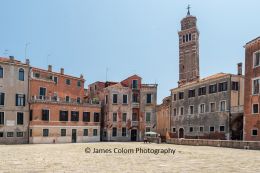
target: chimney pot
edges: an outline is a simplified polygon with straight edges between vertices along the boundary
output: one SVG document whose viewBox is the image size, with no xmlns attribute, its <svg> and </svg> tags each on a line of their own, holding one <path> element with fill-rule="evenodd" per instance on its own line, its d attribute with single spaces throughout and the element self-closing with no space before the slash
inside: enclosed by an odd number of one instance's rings
<svg viewBox="0 0 260 173">
<path fill-rule="evenodd" d="M 9 56 L 10 60 L 13 61 L 14 61 L 15 57 L 14 59 L 14 56 Z"/>
<path fill-rule="evenodd" d="M 52 65 L 48 65 L 48 71 L 51 72 L 52 72 Z"/>
<path fill-rule="evenodd" d="M 64 74 L 64 68 L 61 68 L 60 71 L 61 74 Z"/>
<path fill-rule="evenodd" d="M 30 64 L 30 60 L 28 59 L 26 59 L 26 64 L 29 65 Z"/>
</svg>

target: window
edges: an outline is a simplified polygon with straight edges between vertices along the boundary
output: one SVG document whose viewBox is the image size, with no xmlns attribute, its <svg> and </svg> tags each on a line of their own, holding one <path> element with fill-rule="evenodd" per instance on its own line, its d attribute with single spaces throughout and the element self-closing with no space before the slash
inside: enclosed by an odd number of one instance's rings
<svg viewBox="0 0 260 173">
<path fill-rule="evenodd" d="M 150 132 L 151 130 L 151 128 L 150 127 L 146 127 L 145 132 Z"/>
<path fill-rule="evenodd" d="M 23 134 L 25 133 L 21 132 L 16 132 L 16 136 L 19 137 L 23 137 Z"/>
<path fill-rule="evenodd" d="M 83 121 L 86 122 L 90 122 L 90 112 L 83 112 Z"/>
<path fill-rule="evenodd" d="M 220 126 L 219 129 L 220 132 L 224 132 L 225 130 L 225 126 Z"/>
<path fill-rule="evenodd" d="M 176 128 L 173 128 L 173 133 L 177 132 L 176 131 Z"/>
<path fill-rule="evenodd" d="M 252 111 L 253 114 L 258 114 L 259 112 L 259 104 L 253 104 Z"/>
<path fill-rule="evenodd" d="M 204 95 L 206 95 L 206 87 L 201 87 L 200 89 L 199 87 L 198 94 L 199 96 Z"/>
<path fill-rule="evenodd" d="M 81 87 L 81 81 L 77 81 L 77 86 L 80 87 Z"/>
<path fill-rule="evenodd" d="M 118 95 L 117 94 L 113 94 L 113 104 L 117 104 L 117 97 Z"/>
<path fill-rule="evenodd" d="M 254 60 L 253 58 L 254 63 L 254 67 L 256 67 L 260 65 L 260 52 L 259 51 L 255 53 L 254 54 Z"/>
<path fill-rule="evenodd" d="M 191 33 L 189 33 L 189 41 L 191 41 L 192 40 Z"/>
<path fill-rule="evenodd" d="M 205 113 L 205 104 L 200 104 L 199 109 L 200 113 Z"/>
<path fill-rule="evenodd" d="M 0 112 L 0 125 L 4 125 L 5 116 L 4 118 L 4 112 Z"/>
<path fill-rule="evenodd" d="M 147 94 L 146 97 L 146 103 L 149 104 L 152 102 L 152 95 L 151 94 Z"/>
<path fill-rule="evenodd" d="M 80 97 L 77 97 L 77 103 L 80 104 L 81 102 L 81 101 Z"/>
<path fill-rule="evenodd" d="M 79 121 L 79 112 L 77 111 L 71 111 L 71 121 Z"/>
<path fill-rule="evenodd" d="M 20 68 L 19 71 L 19 79 L 20 81 L 24 81 L 24 69 Z"/>
<path fill-rule="evenodd" d="M 0 65 L 0 78 L 3 78 L 3 69 Z"/>
<path fill-rule="evenodd" d="M 209 85 L 209 92 L 210 94 L 218 92 L 217 91 L 217 84 L 213 84 L 215 85 Z"/>
<path fill-rule="evenodd" d="M 115 137 L 117 136 L 117 128 L 113 127 L 112 130 L 112 136 Z"/>
<path fill-rule="evenodd" d="M 202 132 L 204 131 L 204 127 L 200 126 L 202 127 L 199 128 L 201 133 Z"/>
<path fill-rule="evenodd" d="M 185 99 L 184 98 L 184 92 L 179 92 L 179 100 Z"/>
<path fill-rule="evenodd" d="M 16 106 L 25 106 L 25 95 L 23 94 L 16 94 Z"/>
<path fill-rule="evenodd" d="M 239 83 L 237 82 L 232 81 L 232 90 L 237 91 L 239 90 Z"/>
<path fill-rule="evenodd" d="M 127 104 L 128 102 L 128 95 L 123 95 L 123 104 Z"/>
<path fill-rule="evenodd" d="M 124 126 L 122 129 L 122 136 L 126 136 L 126 128 Z"/>
<path fill-rule="evenodd" d="M 138 89 L 138 80 L 133 80 L 132 83 L 132 89 Z"/>
<path fill-rule="evenodd" d="M 7 137 L 14 137 L 14 136 L 13 132 L 7 132 Z"/>
<path fill-rule="evenodd" d="M 132 102 L 134 103 L 138 103 L 138 94 L 134 93 L 132 96 Z"/>
<path fill-rule="evenodd" d="M 219 83 L 218 86 L 219 86 L 218 91 L 220 92 L 227 91 L 227 82 L 221 82 L 223 83 Z"/>
<path fill-rule="evenodd" d="M 40 90 L 39 95 L 41 96 L 45 96 L 46 94 L 46 88 L 40 87 Z"/>
<path fill-rule="evenodd" d="M 146 112 L 146 123 L 150 123 L 151 121 L 151 113 L 150 112 Z"/>
<path fill-rule="evenodd" d="M 71 80 L 70 79 L 66 79 L 66 83 L 67 85 L 71 85 Z"/>
<path fill-rule="evenodd" d="M 108 95 L 106 95 L 105 98 L 105 103 L 108 104 Z"/>
<path fill-rule="evenodd" d="M 128 121 L 127 120 L 127 113 L 123 113 L 122 120 L 124 122 Z"/>
<path fill-rule="evenodd" d="M 53 79 L 53 80 L 55 83 L 56 85 L 58 82 L 58 77 L 54 76 Z"/>
<path fill-rule="evenodd" d="M 137 113 L 133 113 L 132 116 L 132 121 L 138 121 L 138 118 Z"/>
<path fill-rule="evenodd" d="M 17 112 L 17 125 L 22 125 L 24 124 L 23 120 L 24 122 L 24 116 L 22 112 Z"/>
<path fill-rule="evenodd" d="M 221 101 L 220 104 L 220 111 L 223 111 L 221 112 L 226 111 L 226 101 Z"/>
<path fill-rule="evenodd" d="M 215 131 L 215 127 L 214 126 L 210 126 L 210 132 L 214 132 Z"/>
<path fill-rule="evenodd" d="M 216 106 L 216 104 L 214 103 L 210 103 L 210 112 L 215 112 Z"/>
<path fill-rule="evenodd" d="M 258 136 L 258 129 L 253 129 L 252 132 L 252 136 Z"/>
<path fill-rule="evenodd" d="M 186 42 L 188 42 L 188 34 L 186 34 Z"/>
<path fill-rule="evenodd" d="M 49 121 L 49 110 L 44 110 L 43 108 L 42 113 L 42 120 L 45 121 Z"/>
<path fill-rule="evenodd" d="M 195 89 L 191 90 L 189 90 L 188 97 L 191 98 L 191 97 L 195 97 Z"/>
<path fill-rule="evenodd" d="M 98 134 L 98 130 L 97 129 L 93 129 L 93 136 L 97 136 Z"/>
<path fill-rule="evenodd" d="M 176 116 L 177 114 L 177 109 L 175 107 L 173 110 L 173 115 Z"/>
<path fill-rule="evenodd" d="M 180 107 L 180 115 L 184 115 L 184 107 Z"/>
<path fill-rule="evenodd" d="M 99 116 L 100 117 L 99 113 L 96 113 L 95 111 L 94 116 L 94 122 L 100 122 L 99 118 L 100 120 Z"/>
<path fill-rule="evenodd" d="M 189 130 L 189 132 L 193 132 L 193 127 L 190 127 Z"/>
<path fill-rule="evenodd" d="M 61 136 L 66 136 L 66 129 L 61 129 Z"/>
<path fill-rule="evenodd" d="M 4 106 L 5 102 L 5 93 L 0 93 L 0 105 L 3 106 Z"/>
<path fill-rule="evenodd" d="M 66 102 L 70 102 L 70 97 L 68 96 L 65 97 Z"/>
<path fill-rule="evenodd" d="M 175 94 L 173 96 L 175 102 L 177 99 L 177 95 Z"/>
<path fill-rule="evenodd" d="M 48 137 L 49 135 L 49 129 L 43 129 L 43 137 Z"/>
<path fill-rule="evenodd" d="M 33 75 L 35 78 L 40 78 L 40 73 L 34 72 Z"/>
<path fill-rule="evenodd" d="M 117 122 L 117 113 L 113 113 L 113 122 Z"/>
<path fill-rule="evenodd" d="M 83 136 L 88 136 L 88 129 L 84 129 L 83 132 Z"/>
<path fill-rule="evenodd" d="M 0 138 L 3 137 L 4 137 L 4 133 L 2 132 L 0 132 Z"/>
<path fill-rule="evenodd" d="M 183 35 L 183 43 L 185 43 L 185 35 Z"/>
<path fill-rule="evenodd" d="M 32 129 L 30 129 L 29 134 L 31 138 L 32 136 Z"/>
<path fill-rule="evenodd" d="M 194 106 L 189 106 L 189 113 L 190 115 L 194 114 Z"/>
<path fill-rule="evenodd" d="M 254 80 L 253 81 L 253 87 L 252 91 L 253 89 L 253 94 L 259 94 L 259 84 L 260 82 L 259 81 L 260 79 L 256 79 Z"/>
<path fill-rule="evenodd" d="M 60 111 L 60 113 L 59 120 L 62 121 L 68 121 L 68 111 Z"/>
</svg>

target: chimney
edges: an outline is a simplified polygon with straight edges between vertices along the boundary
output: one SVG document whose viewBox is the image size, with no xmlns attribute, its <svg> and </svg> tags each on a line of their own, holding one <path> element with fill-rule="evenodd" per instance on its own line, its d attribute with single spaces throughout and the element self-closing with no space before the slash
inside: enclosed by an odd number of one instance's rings
<svg viewBox="0 0 260 173">
<path fill-rule="evenodd" d="M 84 76 L 83 75 L 82 73 L 80 76 L 80 77 L 82 80 Z"/>
<path fill-rule="evenodd" d="M 15 60 L 14 56 L 9 56 L 11 62 L 14 62 L 14 58 Z"/>
<path fill-rule="evenodd" d="M 60 72 L 63 76 L 64 72 L 64 68 L 61 68 L 60 71 Z"/>
<path fill-rule="evenodd" d="M 28 59 L 26 59 L 26 64 L 29 65 L 30 64 L 30 60 Z"/>
<path fill-rule="evenodd" d="M 51 72 L 52 72 L 52 65 L 48 65 L 48 71 Z"/>
<path fill-rule="evenodd" d="M 238 63 L 237 66 L 237 73 L 238 75 L 242 75 L 242 63 Z"/>
</svg>

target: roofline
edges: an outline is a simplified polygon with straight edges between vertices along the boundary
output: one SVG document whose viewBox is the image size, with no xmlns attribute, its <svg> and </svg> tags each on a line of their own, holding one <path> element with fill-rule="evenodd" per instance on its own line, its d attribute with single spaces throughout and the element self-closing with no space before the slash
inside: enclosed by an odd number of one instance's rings
<svg viewBox="0 0 260 173">
<path fill-rule="evenodd" d="M 256 41 L 260 41 L 260 36 L 258 37 L 257 37 L 254 39 L 246 43 L 243 47 L 245 48 L 247 45 L 252 43 Z"/>
</svg>

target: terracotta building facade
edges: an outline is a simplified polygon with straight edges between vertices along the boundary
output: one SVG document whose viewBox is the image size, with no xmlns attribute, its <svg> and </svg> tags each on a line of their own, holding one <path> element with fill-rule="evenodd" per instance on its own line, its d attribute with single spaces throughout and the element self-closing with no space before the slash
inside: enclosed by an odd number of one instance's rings
<svg viewBox="0 0 260 173">
<path fill-rule="evenodd" d="M 29 141 L 31 143 L 59 143 L 82 142 L 87 142 L 100 141 L 100 104 L 86 102 L 84 91 L 84 83 L 85 81 L 82 75 L 78 78 L 78 77 L 71 76 L 64 74 L 64 69 L 62 68 L 59 73 L 52 71 L 52 66 L 49 66 L 47 70 L 36 68 L 31 68 L 30 73 L 30 100 L 29 98 L 30 106 L 30 121 L 29 130 L 30 134 Z"/>
<path fill-rule="evenodd" d="M 24 63 L 14 59 L 11 55 L 9 58 L 0 58 L 0 144 L 19 144 L 28 143 L 28 135 L 29 113 L 29 105 L 27 101 L 28 97 L 28 85 L 29 63 L 29 59 Z"/>
<path fill-rule="evenodd" d="M 156 114 L 155 112 L 156 108 L 157 88 L 157 84 L 143 84 L 141 77 L 134 75 L 120 82 L 104 82 L 106 83 L 97 82 L 88 86 L 94 89 L 89 89 L 91 99 L 95 98 L 99 98 L 102 105 L 102 119 L 101 117 L 102 124 L 101 126 L 102 130 L 101 137 L 103 141 L 143 141 L 144 133 L 150 131 L 155 131 L 156 125 Z"/>
<path fill-rule="evenodd" d="M 245 91 L 244 89 L 245 95 L 244 100 L 245 104 L 244 109 L 245 116 L 244 123 L 245 123 L 244 130 L 244 136 L 245 140 L 252 141 L 260 141 L 260 118 L 259 107 L 260 81 L 260 37 L 257 38 L 249 42 L 244 46 L 245 50 Z"/>
</svg>

